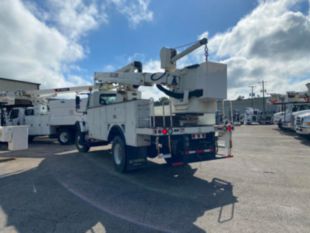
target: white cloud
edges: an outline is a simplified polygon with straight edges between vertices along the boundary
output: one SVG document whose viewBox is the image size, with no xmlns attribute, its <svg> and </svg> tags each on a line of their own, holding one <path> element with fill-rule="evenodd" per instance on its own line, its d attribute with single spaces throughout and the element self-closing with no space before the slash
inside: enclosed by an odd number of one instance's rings
<svg viewBox="0 0 310 233">
<path fill-rule="evenodd" d="M 62 62 L 75 61 L 83 57 L 83 52 L 81 46 L 75 43 L 70 43 L 57 29 L 47 26 L 32 15 L 19 0 L 14 0 L 10 1 L 0 1 L 0 29 L 1 33 L 0 42 L 0 68 L 0 76 L 38 82 L 43 84 L 43 86 L 59 86 L 68 84 L 61 73 L 61 66 Z"/>
<path fill-rule="evenodd" d="M 133 27 L 135 27 L 142 22 L 145 21 L 149 22 L 153 20 L 153 13 L 149 8 L 150 0 L 108 0 L 111 4 L 116 6 L 116 8 L 119 12 L 127 17 L 130 23 Z"/>
<path fill-rule="evenodd" d="M 105 6 L 107 0 L 98 5 L 97 0 L 50 0 L 43 2 L 39 5 L 30 0 L 11 0 L 9 1 L 0 1 L 0 31 L 1 35 L 0 40 L 0 77 L 10 78 L 41 83 L 43 88 L 77 85 L 87 84 L 90 82 L 75 74 L 83 70 L 75 64 L 76 62 L 84 58 L 88 53 L 87 48 L 83 47 L 81 43 L 81 38 L 91 31 L 97 28 L 102 24 L 108 23 L 108 12 Z M 124 10 L 124 15 L 128 17 L 133 24 L 137 24 L 144 20 L 138 18 L 144 16 L 145 20 L 149 20 L 152 14 L 148 9 L 148 2 L 138 1 L 130 3 L 127 10 L 119 3 L 117 7 Z M 135 14 L 139 15 L 140 10 L 143 13 L 136 19 Z"/>
<path fill-rule="evenodd" d="M 310 77 L 306 80 L 307 75 L 310 75 L 310 69 L 309 65 L 310 55 L 310 17 L 299 11 L 291 10 L 302 1 L 294 0 L 285 0 L 283 1 L 273 1 L 261 2 L 256 9 L 239 21 L 236 25 L 226 32 L 218 34 L 213 37 L 209 40 L 209 47 L 212 55 L 217 57 L 228 64 L 229 91 L 229 97 L 233 98 L 239 95 L 248 95 L 249 91 L 248 85 L 252 84 L 256 84 L 263 79 L 267 81 L 267 91 L 272 92 L 280 92 L 284 93 L 288 90 L 305 90 L 304 84 L 310 81 Z"/>
<path fill-rule="evenodd" d="M 151 60 L 147 61 L 144 65 L 143 63 L 143 71 L 146 72 L 163 72 L 163 71 L 160 66 L 160 61 L 158 60 Z"/>
<path fill-rule="evenodd" d="M 108 23 L 108 16 L 104 10 L 99 11 L 97 6 L 96 1 L 92 0 L 87 4 L 82 0 L 48 0 L 49 14 L 48 21 L 55 23 L 62 33 L 66 35 L 72 39 L 78 39 L 89 31 L 98 27 L 102 23 Z"/>
<path fill-rule="evenodd" d="M 153 87 L 140 87 L 139 89 L 142 93 L 142 97 L 147 99 L 152 98 L 156 100 L 160 98 L 161 97 L 165 96 L 165 94 L 157 89 L 154 85 Z M 143 72 L 148 72 L 152 73 L 157 72 L 163 72 L 163 71 L 160 67 L 160 61 L 156 60 L 150 60 L 143 64 Z"/>
<path fill-rule="evenodd" d="M 275 1 L 272 0 L 268 1 L 261 1 L 257 7 L 250 13 L 244 17 L 234 26 L 225 32 L 217 34 L 209 39 L 208 47 L 209 49 L 209 60 L 214 60 L 223 62 L 228 65 L 228 82 L 229 86 L 228 95 L 229 98 L 235 98 L 241 95 L 248 97 L 250 90 L 249 85 L 257 85 L 256 94 L 261 95 L 259 82 L 265 79 L 267 92 L 279 92 L 284 93 L 289 90 L 302 91 L 306 89 L 305 84 L 310 81 L 310 68 L 309 64 L 310 58 L 310 11 L 307 15 L 297 10 L 300 3 L 305 2 L 305 0 L 287 0 Z M 191 55 L 184 58 L 178 62 L 178 68 L 190 64 L 203 62 L 205 59 L 204 52 L 204 48 L 200 48 Z M 148 62 L 146 68 L 151 71 L 157 71 L 160 65 L 159 61 L 153 60 Z M 208 32 L 204 32 L 197 38 L 208 37 Z"/>
</svg>

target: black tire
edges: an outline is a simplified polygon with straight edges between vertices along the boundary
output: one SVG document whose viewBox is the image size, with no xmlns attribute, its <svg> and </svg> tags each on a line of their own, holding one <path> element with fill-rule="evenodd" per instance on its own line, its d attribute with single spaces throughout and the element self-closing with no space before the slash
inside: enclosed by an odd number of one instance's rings
<svg viewBox="0 0 310 233">
<path fill-rule="evenodd" d="M 74 141 L 74 135 L 72 131 L 68 129 L 67 129 L 63 128 L 65 129 L 60 129 L 58 133 L 58 137 L 57 137 L 60 144 L 63 145 L 69 145 L 73 143 Z"/>
<path fill-rule="evenodd" d="M 126 146 L 125 142 L 123 138 L 119 136 L 115 136 L 112 143 L 112 148 L 113 162 L 116 170 L 119 172 L 123 173 L 127 172 L 127 153 Z"/>
<path fill-rule="evenodd" d="M 78 133 L 76 136 L 75 144 L 77 149 L 78 149 L 79 152 L 84 153 L 88 152 L 90 148 L 90 147 L 87 143 L 85 139 L 85 134 L 83 133 Z"/>
<path fill-rule="evenodd" d="M 281 119 L 278 123 L 278 128 L 282 130 L 283 130 L 282 122 Z"/>
<path fill-rule="evenodd" d="M 34 140 L 35 136 L 28 136 L 28 143 L 32 143 Z"/>
</svg>

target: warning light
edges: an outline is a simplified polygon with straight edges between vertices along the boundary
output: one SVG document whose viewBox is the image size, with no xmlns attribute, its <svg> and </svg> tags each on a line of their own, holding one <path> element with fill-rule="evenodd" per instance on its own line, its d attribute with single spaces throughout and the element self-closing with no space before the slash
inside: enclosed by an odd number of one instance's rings
<svg viewBox="0 0 310 233">
<path fill-rule="evenodd" d="M 166 135 L 168 132 L 168 130 L 166 129 L 162 129 L 162 134 Z"/>
</svg>

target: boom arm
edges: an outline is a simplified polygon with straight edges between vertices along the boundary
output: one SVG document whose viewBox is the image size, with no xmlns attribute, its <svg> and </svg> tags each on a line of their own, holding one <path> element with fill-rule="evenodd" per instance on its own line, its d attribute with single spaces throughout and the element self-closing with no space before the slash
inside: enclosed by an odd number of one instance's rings
<svg viewBox="0 0 310 233">
<path fill-rule="evenodd" d="M 167 72 L 175 71 L 176 69 L 176 64 L 177 60 L 178 60 L 189 54 L 200 47 L 207 44 L 208 41 L 207 38 L 203 38 L 197 42 L 180 53 L 178 55 L 176 49 L 166 48 L 162 48 L 160 52 L 161 64 L 161 68 L 162 68 Z"/>
<path fill-rule="evenodd" d="M 160 91 L 172 98 L 175 113 L 185 114 L 190 113 L 199 114 L 209 112 L 214 112 L 216 109 L 216 100 L 221 99 L 225 99 L 227 96 L 227 66 L 224 64 L 206 61 L 202 63 L 189 66 L 180 69 L 176 69 L 176 61 L 190 53 L 201 46 L 207 44 L 207 39 L 203 39 L 178 54 L 175 49 L 162 48 L 160 56 L 161 60 L 161 65 L 165 70 L 164 72 L 152 73 L 132 72 L 130 68 L 127 66 L 115 72 L 106 73 L 100 72 L 95 73 L 94 82 L 98 89 L 103 89 L 114 88 L 120 93 L 126 93 L 132 91 L 137 92 L 137 88 L 140 86 L 152 86 L 155 84 Z"/>
<path fill-rule="evenodd" d="M 74 87 L 58 88 L 53 89 L 31 90 L 25 90 L 11 91 L 1 92 L 0 95 L 0 101 L 1 105 L 7 106 L 22 105 L 32 105 L 36 103 L 46 102 L 47 98 L 50 97 L 57 96 L 58 94 L 73 93 L 75 92 L 78 93 L 85 91 L 91 91 L 93 88 L 93 86 L 78 86 Z"/>
</svg>

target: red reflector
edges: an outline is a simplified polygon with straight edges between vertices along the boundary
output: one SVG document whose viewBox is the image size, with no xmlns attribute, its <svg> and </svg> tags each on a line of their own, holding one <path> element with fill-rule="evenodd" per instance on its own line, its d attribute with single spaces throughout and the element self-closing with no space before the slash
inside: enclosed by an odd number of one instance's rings
<svg viewBox="0 0 310 233">
<path fill-rule="evenodd" d="M 196 150 L 196 153 L 199 154 L 205 153 L 205 151 L 203 150 Z"/>
<path fill-rule="evenodd" d="M 173 166 L 181 166 L 185 164 L 182 162 L 176 162 L 171 165 Z"/>
<path fill-rule="evenodd" d="M 166 129 L 162 129 L 162 134 L 166 135 L 168 132 L 168 130 Z"/>
</svg>

